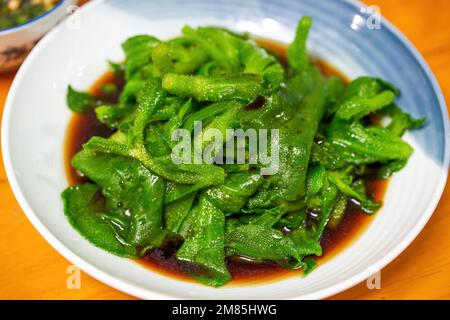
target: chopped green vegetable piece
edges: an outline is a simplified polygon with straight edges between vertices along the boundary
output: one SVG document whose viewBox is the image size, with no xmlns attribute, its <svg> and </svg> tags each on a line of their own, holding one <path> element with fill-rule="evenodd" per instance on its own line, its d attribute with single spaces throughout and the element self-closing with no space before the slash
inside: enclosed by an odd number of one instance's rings
<svg viewBox="0 0 450 320">
<path fill-rule="evenodd" d="M 95 196 L 99 191 L 97 186 L 93 184 L 85 184 L 83 185 L 71 187 L 65 190 L 62 195 L 64 202 L 64 211 L 70 223 L 79 233 L 96 246 L 114 254 L 124 257 L 135 258 L 139 256 L 138 252 L 136 248 L 120 241 L 104 211 L 104 205 L 101 200 Z"/>
<path fill-rule="evenodd" d="M 310 29 L 312 25 L 312 19 L 309 17 L 303 17 L 299 22 L 296 32 L 296 36 L 293 42 L 288 49 L 288 61 L 291 68 L 298 72 L 305 70 L 309 65 L 309 58 L 307 50 L 307 40 Z"/>
<path fill-rule="evenodd" d="M 374 163 L 385 163 L 394 160 L 401 160 L 405 161 L 409 158 L 413 151 L 411 147 L 399 137 L 391 133 L 389 130 L 382 127 L 374 126 L 365 127 L 357 122 L 349 123 L 336 119 L 331 125 L 328 131 L 328 140 L 333 146 L 338 154 L 348 163 L 360 165 Z"/>
<path fill-rule="evenodd" d="M 390 123 L 387 128 L 395 135 L 400 137 L 408 130 L 418 129 L 424 126 L 427 119 L 424 117 L 416 119 L 410 115 L 401 111 L 399 107 L 395 105 L 391 105 L 383 111 L 389 115 L 392 119 Z"/>
<path fill-rule="evenodd" d="M 360 77 L 350 83 L 344 92 L 336 107 L 336 117 L 346 120 L 354 119 L 358 120 L 372 113 L 382 109 L 392 104 L 399 91 L 392 85 L 378 78 Z"/>
<path fill-rule="evenodd" d="M 265 226 L 254 224 L 249 224 L 232 228 L 231 231 L 227 232 L 225 244 L 227 251 L 227 256 L 240 255 L 257 260 L 268 260 L 275 261 L 279 263 L 285 263 L 292 259 L 298 262 L 301 262 L 302 256 L 294 242 L 284 235 L 281 231 Z"/>
<path fill-rule="evenodd" d="M 76 113 L 85 113 L 94 109 L 98 104 L 98 99 L 91 95 L 87 93 L 74 90 L 72 86 L 68 86 L 67 99 L 67 103 L 70 110 Z"/>
<path fill-rule="evenodd" d="M 165 90 L 174 95 L 184 98 L 194 98 L 199 101 L 208 101 L 215 102 L 223 100 L 235 99 L 249 102 L 256 98 L 259 94 L 263 93 L 262 79 L 256 75 L 244 74 L 237 76 L 231 76 L 207 77 L 199 76 L 179 75 L 172 73 L 164 74 L 162 85 Z"/>
<path fill-rule="evenodd" d="M 196 194 L 192 193 L 165 206 L 165 228 L 171 232 L 175 233 L 175 234 L 179 233 L 181 227 L 186 218 L 189 214 L 193 206 L 194 201 L 196 198 Z"/>
<path fill-rule="evenodd" d="M 253 174 L 247 172 L 243 173 L 238 173 L 229 176 L 225 184 L 219 186 L 213 187 L 206 191 L 206 195 L 212 203 L 226 214 L 239 213 L 245 205 L 250 197 L 254 194 L 262 183 L 262 176 L 259 174 Z"/>
<path fill-rule="evenodd" d="M 330 216 L 330 219 L 328 223 L 328 227 L 332 229 L 336 229 L 343 218 L 345 214 L 345 212 L 347 205 L 347 197 L 344 195 L 340 195 Z"/>
<path fill-rule="evenodd" d="M 206 52 L 201 48 L 191 43 L 187 40 L 182 38 L 179 38 L 158 44 L 152 51 L 151 56 L 156 68 L 158 68 L 162 74 L 167 73 L 188 74 L 192 74 L 202 66 L 208 59 Z"/>
<path fill-rule="evenodd" d="M 166 186 L 165 180 L 153 174 L 137 161 L 119 156 L 82 151 L 73 158 L 72 165 L 98 185 L 106 199 L 106 204 L 109 210 L 117 216 L 115 221 L 119 221 L 117 231 L 123 242 L 135 247 L 144 247 L 150 245 L 152 241 L 159 233 L 162 227 L 164 194 Z"/>
<path fill-rule="evenodd" d="M 198 205 L 190 212 L 193 216 L 192 222 L 184 243 L 177 253 L 177 258 L 184 261 L 188 261 L 197 264 L 206 272 L 199 274 L 191 274 L 192 277 L 202 283 L 214 286 L 220 286 L 225 284 L 232 278 L 225 265 L 224 242 L 225 219 L 223 213 L 204 197 L 201 197 Z"/>
<path fill-rule="evenodd" d="M 380 208 L 381 204 L 379 203 L 373 203 L 365 194 L 361 193 L 354 189 L 351 185 L 351 176 L 344 174 L 340 172 L 330 172 L 328 175 L 328 179 L 344 194 L 360 202 L 361 208 L 365 213 L 369 214 L 373 214 L 376 210 Z"/>
<path fill-rule="evenodd" d="M 130 79 L 132 77 L 142 68 L 151 63 L 151 54 L 153 50 L 160 42 L 159 40 L 154 37 L 146 35 L 139 35 L 128 39 L 123 43 L 122 47 L 125 53 L 126 59 L 125 67 L 126 73 L 126 79 Z"/>
<path fill-rule="evenodd" d="M 340 105 L 338 110 L 335 115 L 340 118 L 345 120 L 356 119 L 360 119 L 367 115 L 383 108 L 394 102 L 395 96 L 392 91 L 384 91 L 371 98 L 359 97 L 355 97 L 346 101 Z"/>
</svg>

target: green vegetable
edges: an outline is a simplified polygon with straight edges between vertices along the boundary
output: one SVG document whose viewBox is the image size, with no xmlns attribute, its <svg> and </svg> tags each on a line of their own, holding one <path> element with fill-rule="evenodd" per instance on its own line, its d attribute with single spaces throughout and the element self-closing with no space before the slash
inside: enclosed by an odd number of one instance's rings
<svg viewBox="0 0 450 320">
<path fill-rule="evenodd" d="M 234 99 L 242 100 L 246 102 L 250 102 L 263 92 L 262 80 L 259 76 L 242 74 L 238 76 L 230 76 L 210 77 L 196 76 L 180 75 L 169 73 L 163 76 L 162 84 L 163 88 L 170 93 L 185 98 L 194 98 L 199 101 L 208 101 L 215 102 L 223 100 Z"/>
<path fill-rule="evenodd" d="M 392 104 L 399 91 L 392 85 L 381 80 L 367 77 L 362 77 L 353 81 L 344 92 L 342 97 L 337 105 L 336 117 L 346 120 L 355 119 L 360 119 L 369 114 L 384 108 Z"/>
<path fill-rule="evenodd" d="M 98 99 L 91 95 L 87 93 L 74 90 L 72 86 L 69 86 L 67 94 L 67 103 L 70 110 L 76 113 L 85 113 L 94 109 L 98 104 Z"/>
<path fill-rule="evenodd" d="M 152 51 L 151 56 L 156 68 L 163 74 L 166 73 L 189 74 L 193 73 L 201 67 L 208 59 L 206 52 L 202 49 L 183 38 L 179 38 L 157 45 Z"/>
<path fill-rule="evenodd" d="M 336 229 L 343 218 L 344 217 L 347 204 L 347 197 L 344 195 L 340 195 L 330 216 L 330 219 L 328 223 L 328 227 L 332 229 Z"/>
<path fill-rule="evenodd" d="M 122 242 L 135 247 L 145 247 L 151 244 L 152 240 L 158 235 L 162 228 L 164 194 L 166 186 L 164 179 L 153 174 L 137 161 L 119 156 L 82 151 L 73 158 L 72 163 L 73 167 L 88 177 L 100 187 L 102 193 L 106 199 L 106 206 L 113 215 L 112 220 L 117 227 L 116 231 Z"/>
<path fill-rule="evenodd" d="M 351 181 L 349 181 L 349 177 L 351 180 L 351 176 L 343 174 L 340 172 L 330 172 L 328 177 L 329 181 L 335 185 L 343 194 L 351 198 L 355 199 L 359 201 L 361 206 L 361 209 L 368 214 L 372 214 L 382 205 L 380 204 L 374 203 L 370 200 L 367 197 L 364 193 L 360 193 L 351 186 Z"/>
<path fill-rule="evenodd" d="M 308 34 L 310 30 L 312 23 L 312 19 L 309 17 L 303 17 L 299 22 L 296 33 L 296 37 L 293 42 L 288 49 L 288 61 L 290 66 L 293 70 L 297 72 L 301 72 L 306 69 L 309 65 L 309 58 L 307 50 L 307 42 Z"/>
<path fill-rule="evenodd" d="M 212 59 L 219 65 L 226 70 L 230 72 L 237 72 L 241 65 L 240 59 L 239 44 L 241 38 L 224 29 L 207 27 L 201 27 L 195 30 L 188 26 L 185 26 L 182 31 L 185 36 L 192 41 L 203 48 L 210 57 Z"/>
<path fill-rule="evenodd" d="M 161 42 L 154 37 L 146 35 L 139 35 L 128 39 L 124 42 L 122 46 L 125 53 L 126 59 L 125 69 L 126 73 L 126 78 L 130 79 L 134 76 L 143 68 L 151 63 L 151 56 L 153 49 Z"/>
<path fill-rule="evenodd" d="M 262 176 L 258 174 L 253 174 L 246 172 L 244 173 L 238 173 L 229 176 L 225 184 L 219 186 L 213 187 L 206 191 L 206 194 L 213 204 L 227 214 L 239 213 L 245 205 L 250 197 L 254 194 L 262 183 Z"/>
<path fill-rule="evenodd" d="M 392 134 L 396 135 L 401 137 L 407 130 L 416 129 L 423 127 L 426 121 L 426 118 L 422 118 L 416 119 L 410 115 L 401 111 L 399 107 L 395 105 L 392 105 L 387 108 L 384 111 L 387 115 L 391 117 L 391 121 L 387 128 L 392 132 Z"/>
<path fill-rule="evenodd" d="M 301 262 L 302 256 L 294 242 L 282 234 L 282 232 L 272 228 L 254 224 L 249 224 L 234 228 L 226 234 L 226 240 L 225 244 L 227 249 L 227 256 L 240 255 L 259 260 L 271 260 L 281 263 L 285 263 L 292 259 L 298 262 Z"/>
<path fill-rule="evenodd" d="M 99 190 L 97 186 L 93 184 L 86 184 L 78 186 L 72 187 L 65 190 L 62 195 L 64 202 L 64 211 L 69 221 L 74 228 L 88 240 L 100 248 L 120 256 L 133 258 L 138 257 L 137 248 L 123 243 L 116 233 L 111 220 L 104 213 L 104 206 L 100 198 L 96 197 Z"/>
<path fill-rule="evenodd" d="M 247 36 L 216 27 L 184 28 L 180 37 L 165 42 L 144 34 L 127 39 L 123 44 L 125 62 L 109 64 L 117 80 L 125 80 L 102 88 L 104 95 L 116 98 L 106 101 L 68 87 L 67 102 L 72 111 L 80 113 L 95 112 L 98 120 L 113 131 L 110 137 L 92 137 L 72 159 L 72 166 L 87 179 L 85 184 L 70 187 L 63 192 L 64 210 L 70 222 L 78 232 L 95 245 L 118 256 L 138 258 L 152 250 L 175 246 L 174 257 L 189 265 L 189 275 L 201 283 L 216 287 L 226 285 L 232 278 L 227 267 L 227 257 L 239 256 L 256 263 L 269 261 L 291 269 L 302 268 L 305 275 L 317 267 L 316 257 L 323 255 L 321 243 L 325 230 L 338 228 L 345 217 L 348 202 L 367 215 L 375 214 L 381 206 L 366 189 L 368 179 L 389 177 L 406 165 L 413 150 L 402 138 L 405 131 L 422 127 L 426 119 L 415 119 L 397 106 L 394 99 L 401 93 L 393 85 L 379 78 L 361 77 L 347 84 L 341 78 L 325 76 L 312 62 L 307 50 L 307 39 L 312 23 L 311 17 L 304 17 L 299 22 L 294 41 L 287 49 L 287 61 L 282 62 Z M 180 139 L 193 148 L 180 149 Z M 246 138 L 238 140 L 242 132 Z M 266 149 L 259 148 L 266 142 Z"/>
<path fill-rule="evenodd" d="M 199 281 L 208 285 L 219 286 L 226 284 L 231 278 L 226 267 L 224 249 L 224 241 L 225 219 L 223 213 L 204 197 L 201 197 L 198 205 L 191 211 L 192 219 L 192 223 L 187 234 L 185 242 L 177 252 L 177 258 L 181 260 L 192 262 L 202 267 L 204 272 L 200 274 L 193 274 L 192 276 Z"/>
<path fill-rule="evenodd" d="M 383 127 L 375 126 L 364 126 L 358 122 L 348 123 L 341 120 L 336 120 L 331 125 L 328 132 L 328 140 L 338 153 L 345 158 L 348 163 L 357 164 L 383 163 L 394 160 L 400 160 L 405 161 L 409 158 L 413 151 L 411 147 L 399 137 Z"/>
<path fill-rule="evenodd" d="M 192 193 L 165 206 L 165 228 L 169 231 L 173 233 L 178 234 L 186 218 L 189 214 L 193 206 L 194 201 L 196 198 L 196 194 Z"/>
</svg>

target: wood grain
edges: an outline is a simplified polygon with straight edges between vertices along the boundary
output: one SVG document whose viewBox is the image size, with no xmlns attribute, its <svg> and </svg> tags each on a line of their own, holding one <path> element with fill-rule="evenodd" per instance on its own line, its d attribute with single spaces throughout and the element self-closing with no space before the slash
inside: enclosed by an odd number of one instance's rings
<svg viewBox="0 0 450 320">
<path fill-rule="evenodd" d="M 80 289 L 71 290 L 67 289 L 67 269 L 71 264 L 56 252 L 38 233 L 32 226 L 18 205 L 8 184 L 2 161 L 0 168 L 0 262 L 0 299 L 133 299 L 132 297 L 113 289 L 82 273 Z M 447 184 L 444 194 L 433 217 L 419 236 L 407 250 L 381 272 L 381 290 L 368 290 L 365 282 L 332 298 L 333 299 L 450 299 L 450 214 L 450 184 Z M 397 26 L 414 44 L 424 56 L 436 75 L 447 100 L 450 96 L 450 11 L 450 3 L 446 0 L 377 0 L 369 3 L 379 6 L 382 14 Z M 14 74 L 0 75 L 0 105 L 1 111 Z"/>
</svg>

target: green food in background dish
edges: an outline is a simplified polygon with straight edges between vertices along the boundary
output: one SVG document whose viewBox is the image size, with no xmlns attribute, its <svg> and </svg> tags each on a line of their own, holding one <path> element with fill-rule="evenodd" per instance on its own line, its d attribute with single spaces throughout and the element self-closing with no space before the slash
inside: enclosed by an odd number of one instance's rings
<svg viewBox="0 0 450 320">
<path fill-rule="evenodd" d="M 0 30 L 9 28 L 13 27 L 17 25 L 23 24 L 30 20 L 39 16 L 50 10 L 60 1 L 56 0 L 0 0 Z"/>
<path fill-rule="evenodd" d="M 326 228 L 337 228 L 350 200 L 370 216 L 382 205 L 373 201 L 365 188 L 365 180 L 376 172 L 385 179 L 404 167 L 413 150 L 401 137 L 406 130 L 422 127 L 425 119 L 414 119 L 394 104 L 399 91 L 391 84 L 377 78 L 361 77 L 346 85 L 337 77 L 326 77 L 310 61 L 306 44 L 312 21 L 306 16 L 300 20 L 294 42 L 289 46 L 287 66 L 283 66 L 277 58 L 244 35 L 213 27 L 183 28 L 181 37 L 166 41 L 145 35 L 133 36 L 122 45 L 127 59 L 123 65 L 110 63 L 114 72 L 123 73 L 126 81 L 117 104 L 102 104 L 94 97 L 69 87 L 67 102 L 73 112 L 95 112 L 99 121 L 109 126 L 114 132 L 109 138 L 93 137 L 72 160 L 73 167 L 87 177 L 90 182 L 68 188 L 63 194 L 65 213 L 74 228 L 95 245 L 119 256 L 138 258 L 153 248 L 161 248 L 174 239 L 183 242 L 176 254 L 177 259 L 189 262 L 198 267 L 190 276 L 205 285 L 222 286 L 232 280 L 226 262 L 227 257 L 240 256 L 256 261 L 270 261 L 291 269 L 303 269 L 307 274 L 316 266 L 314 257 L 322 255 L 321 239 Z M 279 171 L 272 176 L 260 176 L 260 165 L 176 164 L 169 160 L 172 148 L 171 133 L 179 127 L 192 131 L 195 120 L 221 130 L 229 128 L 279 129 Z M 375 114 L 390 119 L 387 125 L 373 124 L 368 117 Z M 256 100 L 263 101 L 263 106 L 256 108 L 246 107 Z"/>
</svg>

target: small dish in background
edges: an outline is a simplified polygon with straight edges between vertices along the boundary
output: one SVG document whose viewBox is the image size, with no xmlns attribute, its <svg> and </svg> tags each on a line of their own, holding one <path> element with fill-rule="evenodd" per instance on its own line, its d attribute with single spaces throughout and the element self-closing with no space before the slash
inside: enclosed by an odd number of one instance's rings
<svg viewBox="0 0 450 320">
<path fill-rule="evenodd" d="M 31 50 L 39 40 L 43 36 L 62 19 L 74 9 L 70 8 L 78 2 L 75 0 L 61 0 L 51 9 L 37 16 L 19 24 L 3 29 L 0 28 L 0 73 L 10 71 L 18 68 Z M 20 0 L 16 3 L 20 4 Z"/>
</svg>

